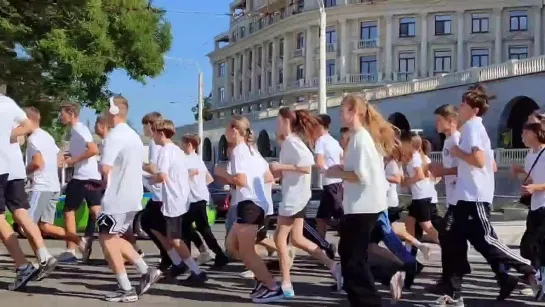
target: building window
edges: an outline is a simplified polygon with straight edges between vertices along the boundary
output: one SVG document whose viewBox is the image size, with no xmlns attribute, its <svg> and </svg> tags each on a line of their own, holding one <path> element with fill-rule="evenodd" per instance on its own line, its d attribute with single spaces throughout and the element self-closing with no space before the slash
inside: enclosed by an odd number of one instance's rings
<svg viewBox="0 0 545 307">
<path fill-rule="evenodd" d="M 324 2 L 324 6 L 327 7 L 337 6 L 336 5 L 336 0 L 325 0 Z"/>
<path fill-rule="evenodd" d="M 252 92 L 252 78 L 250 77 L 251 78 L 247 78 L 248 82 L 248 86 L 249 92 Z"/>
<path fill-rule="evenodd" d="M 304 78 L 304 67 L 301 63 L 300 65 L 297 65 L 296 70 L 296 80 L 300 80 Z"/>
<path fill-rule="evenodd" d="M 224 87 L 220 87 L 219 89 L 218 87 L 218 98 L 220 102 L 223 101 L 224 101 L 225 97 L 225 91 Z"/>
<path fill-rule="evenodd" d="M 218 77 L 222 77 L 225 76 L 225 64 L 226 63 L 222 62 L 218 64 Z"/>
<path fill-rule="evenodd" d="M 528 19 L 527 12 L 525 11 L 511 11 L 510 14 L 510 31 L 527 31 L 528 29 Z"/>
<path fill-rule="evenodd" d="M 239 83 L 239 95 L 240 97 L 243 93 L 243 83 L 241 80 Z"/>
<path fill-rule="evenodd" d="M 269 71 L 267 71 L 267 86 L 270 87 L 272 86 L 272 73 L 269 69 Z"/>
<path fill-rule="evenodd" d="M 360 74 L 363 75 L 375 75 L 377 71 L 377 60 L 375 55 L 371 55 L 373 56 L 361 56 L 360 59 Z"/>
<path fill-rule="evenodd" d="M 249 25 L 249 32 L 251 35 L 254 31 L 254 22 L 250 22 Z"/>
<path fill-rule="evenodd" d="M 232 99 L 234 96 L 234 83 L 231 83 L 230 86 L 230 93 Z"/>
<path fill-rule="evenodd" d="M 256 80 L 257 83 L 256 84 L 258 91 L 262 89 L 262 77 L 261 75 L 257 75 Z"/>
<path fill-rule="evenodd" d="M 304 10 L 304 0 L 299 0 L 297 4 L 297 12 L 300 13 Z"/>
<path fill-rule="evenodd" d="M 377 22 L 375 21 L 369 21 L 367 22 L 362 22 L 360 28 L 360 39 L 363 41 L 375 41 L 377 38 Z"/>
<path fill-rule="evenodd" d="M 273 44 L 271 41 L 268 45 L 268 62 L 271 63 L 272 63 L 273 53 Z"/>
<path fill-rule="evenodd" d="M 248 66 L 249 70 L 252 70 L 253 58 L 253 52 L 250 50 L 248 53 Z"/>
<path fill-rule="evenodd" d="M 264 19 L 262 18 L 260 18 L 258 22 L 259 29 L 262 29 L 264 26 Z"/>
<path fill-rule="evenodd" d="M 283 70 L 281 67 L 278 71 L 278 84 L 283 84 L 284 82 L 283 83 L 284 78 L 283 74 Z"/>
<path fill-rule="evenodd" d="M 510 60 L 515 59 L 517 60 L 524 59 L 528 58 L 528 47 L 524 46 L 513 46 L 509 47 L 509 58 Z"/>
<path fill-rule="evenodd" d="M 435 51 L 434 54 L 434 72 L 450 72 L 451 70 L 451 52 L 449 51 Z"/>
<path fill-rule="evenodd" d="M 405 73 L 411 73 L 415 71 L 415 54 L 413 53 L 400 53 L 399 56 L 399 71 Z"/>
<path fill-rule="evenodd" d="M 489 31 L 489 15 L 487 14 L 472 14 L 472 33 L 488 33 Z"/>
<path fill-rule="evenodd" d="M 243 25 L 240 29 L 240 37 L 241 39 L 245 37 L 245 28 Z"/>
<path fill-rule="evenodd" d="M 451 27 L 452 23 L 451 16 L 449 15 L 437 15 L 439 16 L 435 16 L 435 35 L 445 35 L 452 34 L 452 30 Z"/>
<path fill-rule="evenodd" d="M 489 64 L 489 53 L 488 49 L 472 49 L 471 52 L 471 67 L 481 67 L 488 66 Z"/>
<path fill-rule="evenodd" d="M 305 40 L 304 33 L 300 32 L 302 33 L 298 33 L 297 36 L 296 48 L 299 49 L 303 49 L 305 46 Z"/>
<path fill-rule="evenodd" d="M 257 63 L 259 67 L 262 67 L 263 55 L 263 47 L 261 46 L 260 45 L 257 49 Z"/>
<path fill-rule="evenodd" d="M 416 34 L 416 18 L 412 17 L 405 17 L 400 19 L 399 30 L 399 37 L 414 37 Z"/>
<path fill-rule="evenodd" d="M 336 74 L 335 65 L 335 59 L 328 59 L 326 63 L 326 76 L 329 77 L 333 76 Z"/>
<path fill-rule="evenodd" d="M 327 29 L 326 30 L 326 44 L 335 44 L 337 40 L 336 29 L 334 28 L 329 28 Z"/>
<path fill-rule="evenodd" d="M 279 41 L 279 57 L 283 57 L 284 55 L 284 38 L 280 38 Z"/>
<path fill-rule="evenodd" d="M 239 68 L 238 66 L 239 72 L 242 72 L 243 68 L 243 61 L 244 57 L 241 53 L 239 60 Z"/>
<path fill-rule="evenodd" d="M 296 101 L 297 103 L 301 103 L 305 102 L 305 96 L 300 96 L 298 97 L 297 97 Z"/>
<path fill-rule="evenodd" d="M 233 58 L 235 57 L 231 58 L 231 63 L 230 67 L 231 71 L 231 76 L 234 76 L 234 72 L 236 68 L 235 67 L 235 58 Z"/>
</svg>

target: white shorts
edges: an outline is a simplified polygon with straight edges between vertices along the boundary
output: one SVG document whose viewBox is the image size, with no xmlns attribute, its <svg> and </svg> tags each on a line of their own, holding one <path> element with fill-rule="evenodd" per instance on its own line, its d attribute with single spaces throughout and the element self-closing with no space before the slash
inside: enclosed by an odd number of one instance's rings
<svg viewBox="0 0 545 307">
<path fill-rule="evenodd" d="M 97 219 L 98 231 L 99 233 L 112 234 L 122 235 L 128 231 L 131 227 L 134 221 L 135 216 L 139 212 L 135 211 L 133 212 L 124 213 L 118 214 L 111 214 L 101 213 Z"/>
<path fill-rule="evenodd" d="M 36 191 L 31 191 L 28 196 L 30 208 L 29 210 L 29 214 L 32 219 L 35 223 L 41 222 L 49 224 L 53 224 L 56 216 L 56 207 L 59 199 L 60 193 L 58 192 Z"/>
</svg>

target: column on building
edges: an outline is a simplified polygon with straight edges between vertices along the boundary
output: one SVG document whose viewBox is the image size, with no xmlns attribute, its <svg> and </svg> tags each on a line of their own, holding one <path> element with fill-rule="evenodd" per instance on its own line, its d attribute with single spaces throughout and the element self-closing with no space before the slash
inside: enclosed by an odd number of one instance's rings
<svg viewBox="0 0 545 307">
<path fill-rule="evenodd" d="M 392 72 L 393 50 L 393 42 L 392 44 L 393 36 L 393 15 L 388 15 L 385 17 L 386 21 L 385 46 L 385 56 L 384 60 L 385 66 L 385 80 L 389 81 L 392 80 Z"/>
<path fill-rule="evenodd" d="M 292 71 L 291 73 L 289 62 L 291 55 L 292 52 L 291 47 L 293 39 L 293 33 L 291 32 L 287 32 L 289 33 L 285 33 L 284 40 L 284 54 L 282 66 L 283 66 L 283 85 L 284 89 L 287 89 L 288 85 L 288 84 L 291 80 L 292 76 Z"/>
<path fill-rule="evenodd" d="M 277 75 L 278 69 L 277 67 L 278 61 L 277 62 L 278 56 L 278 49 L 279 51 L 278 45 L 279 43 L 277 38 L 273 38 L 272 43 L 272 55 L 271 72 L 271 76 L 272 80 L 271 84 L 274 90 L 276 90 L 276 87 L 278 83 L 278 73 Z"/>
<path fill-rule="evenodd" d="M 241 79 L 242 77 L 242 91 L 241 95 L 246 96 L 247 96 L 249 91 L 248 85 L 248 69 L 249 65 L 248 58 L 249 58 L 247 50 L 243 50 L 242 54 L 243 54 L 242 74 Z"/>
<path fill-rule="evenodd" d="M 503 47 L 502 40 L 502 13 L 503 13 L 501 8 L 494 10 L 495 30 L 495 38 L 494 59 L 494 63 L 498 64 L 502 62 L 502 45 Z"/>
<path fill-rule="evenodd" d="M 226 99 L 231 100 L 231 98 L 233 94 L 231 91 L 231 87 L 230 85 L 232 81 L 231 71 L 233 71 L 233 68 L 231 62 L 231 57 L 226 57 L 225 60 L 225 93 Z"/>
<path fill-rule="evenodd" d="M 534 34 L 534 52 L 533 56 L 537 56 L 541 55 L 542 41 L 542 8 L 543 7 L 539 6 L 535 8 L 535 23 L 533 32 Z"/>
<path fill-rule="evenodd" d="M 346 82 L 348 73 L 347 68 L 348 70 L 348 66 L 349 48 L 349 37 L 347 23 L 346 19 L 339 19 L 339 30 L 340 34 L 339 39 L 340 46 L 339 59 L 338 61 L 340 69 L 339 68 L 340 80 L 342 82 Z"/>
<path fill-rule="evenodd" d="M 241 94 L 239 91 L 239 80 L 240 76 L 239 74 L 240 62 L 240 58 L 239 54 L 235 54 L 234 57 L 235 61 L 234 62 L 234 67 L 235 65 L 233 72 L 234 70 L 233 83 L 233 95 L 236 101 L 238 99 Z"/>
<path fill-rule="evenodd" d="M 262 61 L 261 66 L 261 87 L 262 91 L 266 91 L 266 87 L 267 83 L 266 82 L 266 62 L 267 64 L 266 49 L 267 45 L 266 41 L 262 43 L 262 49 L 261 47 L 262 52 L 261 57 Z"/>
<path fill-rule="evenodd" d="M 251 51 L 252 49 L 252 59 L 251 68 L 252 66 L 251 75 L 251 89 L 250 89 L 252 93 L 256 93 L 258 88 L 257 83 L 257 73 L 258 65 L 257 46 L 252 46 Z"/>
<path fill-rule="evenodd" d="M 464 11 L 458 11 L 457 14 L 457 71 L 463 71 L 464 69 L 464 39 L 465 35 L 464 30 Z"/>
<path fill-rule="evenodd" d="M 420 15 L 421 25 L 421 45 L 420 56 L 421 54 L 420 61 L 420 77 L 428 77 L 428 23 L 427 21 L 428 17 L 427 13 L 425 13 Z"/>
<path fill-rule="evenodd" d="M 316 50 L 316 46 L 318 46 L 316 38 L 316 31 L 313 29 L 317 27 L 311 26 L 307 28 L 305 40 L 305 44 L 306 58 L 304 67 L 305 73 L 305 80 L 306 84 L 311 84 L 314 73 L 315 62 Z"/>
</svg>

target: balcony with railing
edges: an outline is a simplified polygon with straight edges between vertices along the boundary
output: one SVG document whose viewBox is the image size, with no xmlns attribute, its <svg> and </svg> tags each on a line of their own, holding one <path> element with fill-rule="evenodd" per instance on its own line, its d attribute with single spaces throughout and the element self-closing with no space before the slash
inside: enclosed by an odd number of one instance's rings
<svg viewBox="0 0 545 307">
<path fill-rule="evenodd" d="M 363 73 L 361 74 L 351 74 L 347 76 L 347 79 L 346 83 L 354 84 L 363 83 L 374 83 L 379 82 L 379 74 L 375 73 Z"/>
<path fill-rule="evenodd" d="M 417 78 L 417 73 L 415 72 L 396 72 L 394 75 L 394 81 L 402 82 L 406 82 Z"/>
<path fill-rule="evenodd" d="M 294 80 L 288 83 L 288 88 L 293 89 L 303 88 L 307 87 L 307 84 L 305 79 L 297 79 L 299 80 Z"/>
<path fill-rule="evenodd" d="M 379 46 L 378 44 L 378 40 L 376 39 L 364 39 L 366 40 L 361 40 L 353 41 L 355 51 L 356 50 L 361 50 L 373 48 L 377 48 Z"/>
<path fill-rule="evenodd" d="M 328 53 L 333 52 L 337 52 L 338 50 L 338 48 L 337 43 L 327 43 L 326 46 L 326 52 Z M 315 48 L 315 53 L 318 54 L 319 54 L 320 50 L 320 48 L 318 47 Z"/>
<path fill-rule="evenodd" d="M 303 57 L 305 54 L 305 48 L 301 48 L 293 50 L 292 54 L 292 58 L 296 58 Z"/>
</svg>

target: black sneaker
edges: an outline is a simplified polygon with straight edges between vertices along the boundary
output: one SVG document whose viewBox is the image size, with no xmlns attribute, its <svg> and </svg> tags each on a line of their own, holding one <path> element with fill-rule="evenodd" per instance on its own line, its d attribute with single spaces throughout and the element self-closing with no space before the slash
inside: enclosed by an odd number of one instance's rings
<svg viewBox="0 0 545 307">
<path fill-rule="evenodd" d="M 204 285 L 205 283 L 208 279 L 207 275 L 203 270 L 201 273 L 197 274 L 193 272 L 191 272 L 190 276 L 186 279 L 181 282 L 183 285 L 191 287 Z"/>
<path fill-rule="evenodd" d="M 109 302 L 121 302 L 125 303 L 134 302 L 138 300 L 138 296 L 134 288 L 129 289 L 131 290 L 126 290 L 118 289 L 116 292 L 106 295 L 104 299 Z"/>
<path fill-rule="evenodd" d="M 253 299 L 258 296 L 265 287 L 264 286 L 260 281 L 256 280 L 255 281 L 255 285 L 250 294 L 250 298 Z"/>
<path fill-rule="evenodd" d="M 188 271 L 188 267 L 183 263 L 182 263 L 178 265 L 174 265 L 170 268 L 169 277 L 176 279 L 179 276 L 184 274 Z"/>
<path fill-rule="evenodd" d="M 424 267 L 420 262 L 416 261 L 416 263 L 408 264 L 405 266 L 405 270 L 406 274 L 404 284 L 404 289 L 408 289 L 409 290 L 412 286 L 416 277 L 420 274 Z"/>
<path fill-rule="evenodd" d="M 158 281 L 162 274 L 162 272 L 158 269 L 153 268 L 149 268 L 147 273 L 142 275 L 140 279 L 139 290 L 139 291 L 138 295 L 141 296 L 150 289 L 150 288 L 154 283 Z"/>
<path fill-rule="evenodd" d="M 336 255 L 336 246 L 333 244 L 329 244 L 329 245 L 324 251 L 329 259 L 334 260 Z"/>
<path fill-rule="evenodd" d="M 26 267 L 22 269 L 17 268 L 16 271 L 16 276 L 14 282 L 8 286 L 8 290 L 14 291 L 18 290 L 26 286 L 27 283 L 31 280 L 35 278 L 39 271 L 32 263 L 28 263 Z"/>
<path fill-rule="evenodd" d="M 56 267 L 58 263 L 57 259 L 54 257 L 50 257 L 46 262 L 42 263 L 40 263 L 40 266 L 38 274 L 36 276 L 36 281 L 40 281 L 47 277 Z"/>
<path fill-rule="evenodd" d="M 220 269 L 218 268 L 222 268 L 225 266 L 229 263 L 229 259 L 226 255 L 222 254 L 218 254 L 215 258 L 213 268 Z"/>
<path fill-rule="evenodd" d="M 500 277 L 498 283 L 500 286 L 500 290 L 499 294 L 496 299 L 499 301 L 502 301 L 508 298 L 517 286 L 519 281 L 516 277 L 509 275 L 504 276 L 506 277 Z"/>
<path fill-rule="evenodd" d="M 264 288 L 257 296 L 252 299 L 253 302 L 258 304 L 275 302 L 283 300 L 285 297 L 281 287 L 277 286 L 277 289 L 272 290 L 265 287 Z"/>
</svg>

